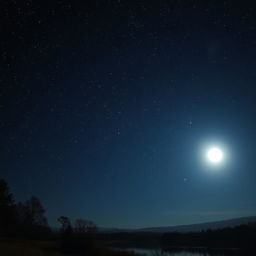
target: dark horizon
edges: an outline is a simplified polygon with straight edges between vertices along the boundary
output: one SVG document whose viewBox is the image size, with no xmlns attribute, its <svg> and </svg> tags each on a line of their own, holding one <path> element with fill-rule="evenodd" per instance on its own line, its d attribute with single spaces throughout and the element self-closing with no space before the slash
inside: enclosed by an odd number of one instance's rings
<svg viewBox="0 0 256 256">
<path fill-rule="evenodd" d="M 64 215 L 73 220 L 80 217 L 92 220 L 100 227 L 135 228 L 189 224 L 256 215 L 255 159 L 256 125 L 255 113 L 256 105 L 256 61 L 256 7 L 254 3 L 236 3 L 232 1 L 162 1 L 158 2 L 101 1 L 1 1 L 0 10 L 2 21 L 0 48 L 1 69 L 0 76 L 0 160 L 1 164 L 0 177 L 8 182 L 16 200 L 23 202 L 35 194 L 45 207 L 50 226 L 56 227 L 59 216 Z"/>
<path fill-rule="evenodd" d="M 199 222 L 187 224 L 170 225 L 160 226 L 149 226 L 130 228 L 123 227 L 119 227 L 111 226 L 113 227 L 98 226 L 100 232 L 102 228 L 103 230 L 108 229 L 119 230 L 128 230 L 137 231 L 149 229 L 166 228 L 181 227 L 194 226 L 206 224 L 219 223 L 233 221 L 245 220 L 246 221 L 242 221 L 242 224 L 246 224 L 249 222 L 246 220 L 250 219 L 256 219 L 256 215 L 254 216 L 247 216 L 239 217 L 228 219 L 224 219 L 216 220 L 205 222 Z M 59 226 L 51 226 L 54 230 L 59 229 Z M 241 224 L 233 224 L 235 225 L 233 226 L 239 225 Z M 227 226 L 228 228 L 228 225 Z"/>
</svg>

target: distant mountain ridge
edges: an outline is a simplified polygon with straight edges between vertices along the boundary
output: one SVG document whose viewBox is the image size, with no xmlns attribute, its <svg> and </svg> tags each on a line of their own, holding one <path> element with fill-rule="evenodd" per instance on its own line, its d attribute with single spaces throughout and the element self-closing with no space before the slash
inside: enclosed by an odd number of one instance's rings
<svg viewBox="0 0 256 256">
<path fill-rule="evenodd" d="M 189 232 L 205 230 L 210 229 L 218 229 L 228 227 L 232 227 L 244 224 L 247 224 L 251 222 L 256 222 L 256 216 L 252 216 L 248 217 L 244 217 L 231 219 L 218 221 L 212 222 L 208 222 L 195 224 L 187 225 L 170 226 L 168 227 L 153 227 L 138 229 L 135 231 L 144 232 L 156 232 L 160 233 L 173 232 Z"/>
<path fill-rule="evenodd" d="M 186 225 L 169 226 L 165 227 L 153 227 L 134 229 L 128 229 L 106 228 L 100 228 L 99 231 L 105 233 L 109 233 L 130 232 L 152 232 L 156 233 L 177 232 L 192 232 L 210 229 L 219 229 L 227 227 L 232 227 L 244 224 L 247 224 L 251 222 L 256 222 L 256 216 L 251 216 L 247 217 L 243 217 L 225 220 L 210 222 L 201 223 Z"/>
</svg>

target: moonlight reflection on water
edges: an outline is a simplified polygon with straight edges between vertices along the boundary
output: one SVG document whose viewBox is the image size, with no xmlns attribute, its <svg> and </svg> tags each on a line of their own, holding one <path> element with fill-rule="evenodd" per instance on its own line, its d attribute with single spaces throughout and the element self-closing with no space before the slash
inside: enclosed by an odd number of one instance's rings
<svg viewBox="0 0 256 256">
<path fill-rule="evenodd" d="M 168 251 L 163 251 L 159 249 L 153 250 L 155 249 L 139 248 L 128 248 L 124 249 L 117 249 L 119 250 L 132 251 L 132 252 L 147 256 L 222 256 L 233 255 L 235 254 L 230 254 L 230 252 L 228 251 L 219 252 L 209 251 L 202 249 L 198 249 L 198 251 L 195 249 L 194 249 L 190 251 Z"/>
</svg>

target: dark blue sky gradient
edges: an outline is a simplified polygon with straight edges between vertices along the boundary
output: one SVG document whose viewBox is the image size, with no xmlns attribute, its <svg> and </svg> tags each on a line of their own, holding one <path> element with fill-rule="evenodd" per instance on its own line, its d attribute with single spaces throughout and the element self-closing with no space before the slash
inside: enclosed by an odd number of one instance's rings
<svg viewBox="0 0 256 256">
<path fill-rule="evenodd" d="M 162 1 L 133 3 L 122 1 L 67 1 L 5 1 L 1 3 L 2 31 L 1 43 L 0 102 L 0 121 L 1 161 L 0 176 L 8 180 L 17 200 L 25 200 L 34 194 L 41 199 L 46 209 L 50 224 L 56 226 L 59 215 L 66 215 L 73 219 L 79 217 L 91 219 L 102 227 L 140 227 L 184 224 L 225 219 L 256 214 L 255 187 L 256 174 L 255 170 L 256 112 L 255 98 L 256 26 L 255 7 L 253 3 L 236 6 L 232 1 Z M 229 159 L 217 170 L 205 164 L 201 148 L 215 143 L 223 144 L 229 154 Z"/>
</svg>

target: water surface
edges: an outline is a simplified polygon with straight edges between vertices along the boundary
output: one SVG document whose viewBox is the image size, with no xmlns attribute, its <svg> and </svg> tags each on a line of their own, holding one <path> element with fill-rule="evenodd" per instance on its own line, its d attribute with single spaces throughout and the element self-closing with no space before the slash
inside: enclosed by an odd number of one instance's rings
<svg viewBox="0 0 256 256">
<path fill-rule="evenodd" d="M 191 251 L 187 250 L 183 250 L 172 252 L 174 251 L 164 252 L 160 250 L 156 250 L 144 248 L 129 248 L 123 249 L 123 248 L 119 250 L 132 251 L 139 254 L 147 256 L 225 256 L 236 255 L 235 252 L 229 251 L 218 252 L 203 250 L 195 250 Z"/>
</svg>

